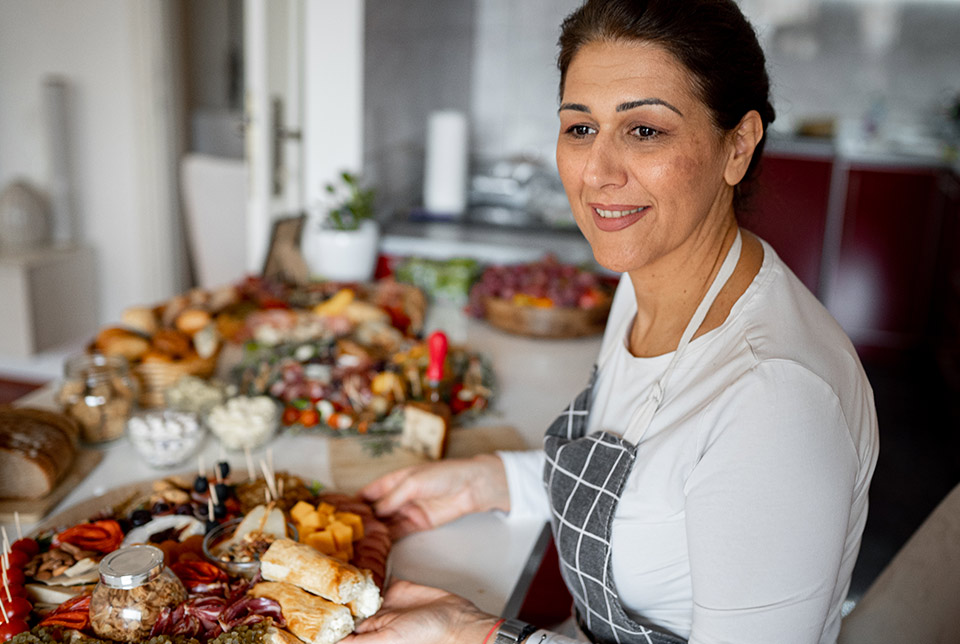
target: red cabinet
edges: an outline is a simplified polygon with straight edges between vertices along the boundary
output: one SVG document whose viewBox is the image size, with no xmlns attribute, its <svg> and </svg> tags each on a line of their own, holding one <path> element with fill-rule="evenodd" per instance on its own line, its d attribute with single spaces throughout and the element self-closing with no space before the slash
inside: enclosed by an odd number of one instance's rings
<svg viewBox="0 0 960 644">
<path fill-rule="evenodd" d="M 818 293 L 829 195 L 833 165 L 832 159 L 795 157 L 768 153 L 763 159 L 754 189 L 740 218 L 743 225 L 767 241 L 804 284 L 814 293 Z"/>
<path fill-rule="evenodd" d="M 861 352 L 882 357 L 918 347 L 927 339 L 930 328 L 931 299 L 937 268 L 943 201 L 938 185 L 939 171 L 927 168 L 861 168 L 853 165 L 847 175 L 847 187 L 841 240 L 834 273 L 825 295 L 827 307 L 848 333 Z"/>
</svg>

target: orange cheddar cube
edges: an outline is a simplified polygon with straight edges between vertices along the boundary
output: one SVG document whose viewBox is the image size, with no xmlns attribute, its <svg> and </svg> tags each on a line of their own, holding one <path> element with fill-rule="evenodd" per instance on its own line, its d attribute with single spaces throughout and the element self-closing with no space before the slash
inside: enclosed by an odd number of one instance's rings
<svg viewBox="0 0 960 644">
<path fill-rule="evenodd" d="M 316 509 L 318 513 L 322 514 L 331 515 L 335 512 L 335 507 L 327 502 L 322 502 L 317 505 Z"/>
<path fill-rule="evenodd" d="M 320 515 L 316 510 L 302 515 L 296 525 L 300 534 L 313 532 L 323 528 L 329 521 L 327 515 Z"/>
<path fill-rule="evenodd" d="M 335 520 L 329 524 L 327 530 L 332 533 L 334 542 L 337 548 L 343 550 L 352 545 L 353 537 L 353 530 L 347 525 Z"/>
<path fill-rule="evenodd" d="M 359 515 L 349 512 L 336 512 L 333 517 L 338 521 L 350 527 L 353 534 L 352 540 L 356 541 L 364 537 L 364 531 L 362 519 Z"/>
<path fill-rule="evenodd" d="M 323 531 L 314 532 L 308 535 L 306 539 L 306 544 L 314 548 L 320 552 L 327 555 L 333 556 L 337 549 L 333 538 L 333 534 L 328 530 L 321 530 Z"/>
<path fill-rule="evenodd" d="M 312 504 L 301 500 L 294 505 L 290 510 L 289 513 L 294 522 L 299 523 L 303 523 L 303 518 L 306 514 L 315 513 L 316 509 Z"/>
</svg>

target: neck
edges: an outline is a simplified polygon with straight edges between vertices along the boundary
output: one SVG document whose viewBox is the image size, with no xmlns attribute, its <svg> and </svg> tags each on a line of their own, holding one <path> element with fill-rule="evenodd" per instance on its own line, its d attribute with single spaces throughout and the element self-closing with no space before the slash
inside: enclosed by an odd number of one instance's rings
<svg viewBox="0 0 960 644">
<path fill-rule="evenodd" d="M 706 226 L 698 230 L 679 247 L 651 264 L 629 272 L 637 301 L 637 313 L 630 335 L 630 350 L 635 356 L 644 357 L 659 355 L 675 350 L 686 327 L 717 274 L 730 247 L 735 239 L 738 227 L 732 214 L 712 226 Z"/>
</svg>

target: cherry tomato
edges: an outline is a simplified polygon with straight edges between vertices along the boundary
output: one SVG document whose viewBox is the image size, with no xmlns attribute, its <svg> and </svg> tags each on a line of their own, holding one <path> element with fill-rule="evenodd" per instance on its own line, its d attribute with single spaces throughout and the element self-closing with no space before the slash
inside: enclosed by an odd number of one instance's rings
<svg viewBox="0 0 960 644">
<path fill-rule="evenodd" d="M 21 568 L 14 568 L 12 567 L 6 571 L 6 575 L 7 583 L 11 585 L 22 585 L 24 582 L 24 574 Z"/>
<path fill-rule="evenodd" d="M 8 583 L 4 586 L 0 581 L 0 596 L 6 601 L 8 590 L 11 597 L 26 597 L 26 591 L 22 584 L 13 583 L 8 580 Z"/>
<path fill-rule="evenodd" d="M 300 410 L 292 406 L 286 406 L 284 410 L 282 418 L 282 422 L 285 426 L 289 426 L 294 424 L 298 421 L 300 414 Z"/>
<path fill-rule="evenodd" d="M 20 550 L 13 550 L 7 554 L 9 561 L 9 567 L 21 569 L 29 562 L 32 557 L 26 553 Z"/>
<path fill-rule="evenodd" d="M 0 626 L 0 642 L 5 642 L 20 634 L 29 630 L 29 627 L 23 619 L 15 618 L 1 625 Z"/>
<path fill-rule="evenodd" d="M 19 550 L 25 553 L 31 558 L 39 553 L 39 545 L 35 539 L 29 538 L 21 538 L 11 544 L 11 549 L 15 551 Z"/>
<path fill-rule="evenodd" d="M 0 600 L 7 615 L 10 620 L 17 618 L 26 618 L 30 613 L 32 609 L 32 605 L 27 598 L 15 596 L 10 600 L 6 600 L 5 593 L 0 593 Z"/>
<path fill-rule="evenodd" d="M 319 421 L 319 415 L 316 409 L 312 407 L 307 408 L 302 410 L 299 415 L 299 423 L 305 427 L 314 427 Z"/>
</svg>

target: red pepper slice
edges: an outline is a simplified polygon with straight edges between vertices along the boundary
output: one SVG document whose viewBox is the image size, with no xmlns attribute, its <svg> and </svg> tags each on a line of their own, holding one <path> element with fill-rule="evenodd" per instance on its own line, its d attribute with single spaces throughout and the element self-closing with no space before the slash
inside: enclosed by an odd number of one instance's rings
<svg viewBox="0 0 960 644">
<path fill-rule="evenodd" d="M 106 553 L 114 551 L 121 545 L 124 536 L 121 528 L 117 521 L 110 519 L 84 524 L 78 524 L 58 534 L 55 539 L 55 545 L 61 543 L 69 543 L 83 549 Z"/>
<path fill-rule="evenodd" d="M 200 560 L 181 560 L 171 566 L 171 570 L 177 575 L 187 588 L 191 590 L 197 586 L 213 584 L 213 583 L 226 581 L 227 577 L 224 571 L 212 563 Z"/>
</svg>

